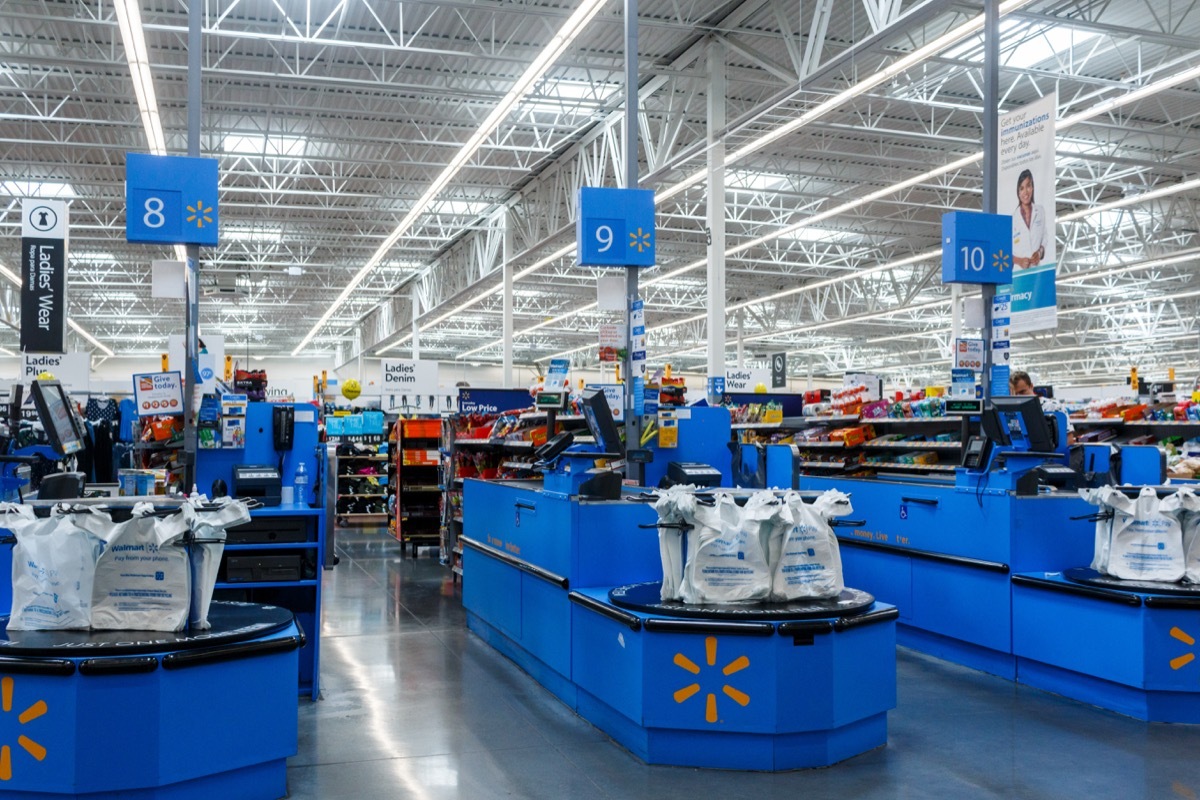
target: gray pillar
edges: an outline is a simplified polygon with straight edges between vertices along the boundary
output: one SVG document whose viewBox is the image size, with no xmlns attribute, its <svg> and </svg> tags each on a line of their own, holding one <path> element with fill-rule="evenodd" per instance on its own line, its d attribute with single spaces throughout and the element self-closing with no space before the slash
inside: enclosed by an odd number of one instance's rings
<svg viewBox="0 0 1200 800">
<path fill-rule="evenodd" d="M 1000 29 L 999 22 L 999 0 L 985 0 L 983 130 L 983 212 L 997 214 L 998 135 L 999 69 Z M 984 400 L 991 398 L 992 343 L 992 307 L 996 286 L 988 284 L 982 286 L 984 358 L 981 384 Z"/>
<path fill-rule="evenodd" d="M 708 129 L 707 256 L 707 276 L 708 304 L 707 315 L 708 375 L 710 379 L 725 376 L 726 312 L 725 257 L 725 188 L 724 175 L 725 147 L 723 132 L 726 126 L 726 80 L 725 45 L 721 39 L 715 38 L 708 42 Z"/>
<path fill-rule="evenodd" d="M 638 0 L 624 0 L 625 62 L 624 173 L 624 186 L 629 189 L 638 188 L 638 31 Z M 624 362 L 625 400 L 625 428 L 627 448 L 639 448 L 642 425 L 641 417 L 635 412 L 633 388 L 635 384 L 632 356 L 632 348 L 627 348 L 627 355 Z M 630 308 L 639 295 L 639 279 L 638 268 L 626 267 L 626 294 L 625 325 L 626 331 L 630 331 Z M 626 469 L 626 476 L 641 484 L 643 475 L 643 465 L 631 462 Z"/>
<path fill-rule="evenodd" d="M 513 314 L 514 309 L 513 292 L 513 244 L 512 213 L 510 209 L 504 214 L 502 246 L 503 271 L 502 348 L 503 387 L 513 389 L 513 339 L 514 335 Z"/>
<path fill-rule="evenodd" d="M 189 491 L 194 483 L 197 445 L 195 394 L 199 349 L 198 325 L 199 321 L 199 247 L 193 244 L 186 247 L 185 354 L 183 373 L 184 381 L 184 461 L 183 491 Z M 202 38 L 203 4 L 193 1 L 189 6 L 187 95 L 188 103 L 188 133 L 187 150 L 190 157 L 200 156 L 200 144 L 202 109 Z"/>
<path fill-rule="evenodd" d="M 411 343 L 412 359 L 416 360 L 420 358 L 420 330 L 418 322 L 418 318 L 420 313 L 420 302 L 417 288 L 414 284 L 411 291 L 412 321 L 412 334 Z"/>
</svg>

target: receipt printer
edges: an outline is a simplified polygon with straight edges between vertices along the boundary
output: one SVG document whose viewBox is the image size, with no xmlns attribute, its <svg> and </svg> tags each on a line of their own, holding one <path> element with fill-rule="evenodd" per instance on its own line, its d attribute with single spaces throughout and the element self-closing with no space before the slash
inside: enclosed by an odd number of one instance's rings
<svg viewBox="0 0 1200 800">
<path fill-rule="evenodd" d="M 669 462 L 667 469 L 666 478 L 670 485 L 676 484 L 693 485 L 700 487 L 720 487 L 722 479 L 721 472 L 709 465 L 695 462 Z"/>
<path fill-rule="evenodd" d="M 267 506 L 279 506 L 281 502 L 282 479 L 278 469 L 270 465 L 235 465 L 233 472 L 233 493 L 235 497 L 246 499 L 255 499 Z"/>
</svg>

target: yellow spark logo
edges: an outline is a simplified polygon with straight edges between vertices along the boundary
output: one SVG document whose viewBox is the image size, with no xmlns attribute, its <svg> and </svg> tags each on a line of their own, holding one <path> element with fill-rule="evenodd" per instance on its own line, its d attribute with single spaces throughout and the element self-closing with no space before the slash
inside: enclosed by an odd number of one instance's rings
<svg viewBox="0 0 1200 800">
<path fill-rule="evenodd" d="M 629 233 L 630 241 L 630 248 L 636 248 L 640 254 L 651 246 L 651 232 L 645 231 L 639 226 L 635 232 Z"/>
<path fill-rule="evenodd" d="M 203 228 L 206 223 L 211 224 L 213 221 L 209 214 L 214 210 L 211 206 L 206 208 L 202 200 L 198 200 L 195 205 L 189 205 L 185 208 L 191 213 L 186 219 L 189 223 L 195 222 L 198 228 Z"/>
<path fill-rule="evenodd" d="M 48 709 L 45 700 L 38 700 L 19 714 L 18 720 L 21 725 L 25 725 L 47 713 Z M 13 691 L 14 682 L 12 677 L 4 677 L 0 682 L 0 706 L 4 713 L 10 713 L 12 709 Z M 45 759 L 47 752 L 44 747 L 24 735 L 19 735 L 16 743 L 39 762 Z M 9 781 L 12 777 L 12 758 L 10 745 L 5 744 L 0 749 L 0 781 Z"/>
<path fill-rule="evenodd" d="M 748 667 L 750 662 L 747 656 L 741 655 L 721 668 L 721 674 L 726 677 L 734 674 Z M 692 683 L 674 692 L 673 696 L 676 703 L 680 705 L 701 691 L 700 683 Z M 750 696 L 723 682 L 722 692 L 741 706 L 746 707 L 750 702 Z M 711 692 L 706 694 L 705 719 L 710 724 L 718 722 L 716 694 Z M 702 669 L 682 653 L 676 653 L 673 660 L 675 665 L 694 675 L 699 675 Z M 705 637 L 706 662 L 708 667 L 716 667 L 718 639 L 714 637 Z"/>
<path fill-rule="evenodd" d="M 1168 632 L 1171 637 L 1189 646 L 1195 645 L 1196 640 L 1178 627 L 1174 627 Z M 1170 667 L 1174 670 L 1178 670 L 1190 663 L 1195 659 L 1195 653 L 1186 653 L 1170 660 Z"/>
<path fill-rule="evenodd" d="M 1003 251 L 999 251 L 993 255 L 993 268 L 1002 272 L 1005 270 L 1010 268 L 1010 255 Z"/>
</svg>

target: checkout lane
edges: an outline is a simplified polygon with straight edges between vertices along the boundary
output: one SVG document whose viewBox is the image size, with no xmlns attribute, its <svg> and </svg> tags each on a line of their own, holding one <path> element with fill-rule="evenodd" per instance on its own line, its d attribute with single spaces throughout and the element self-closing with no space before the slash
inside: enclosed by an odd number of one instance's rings
<svg viewBox="0 0 1200 800">
<path fill-rule="evenodd" d="M 464 483 L 464 602 L 470 629 L 514 661 L 562 701 L 648 763 L 768 770 L 826 766 L 887 743 L 886 714 L 895 704 L 895 608 L 860 592 L 857 603 L 749 620 L 743 605 L 732 618 L 700 607 L 685 610 L 629 602 L 631 586 L 655 594 L 663 578 L 655 511 L 645 489 L 621 486 L 590 465 L 598 452 L 620 452 L 620 443 L 606 408 L 599 414 L 585 416 L 597 447 L 555 451 L 565 440 L 552 441 L 538 455 L 544 459 L 544 481 L 498 481 L 467 479 Z M 725 409 L 695 409 L 719 421 L 717 435 L 697 430 L 688 466 L 659 463 L 657 475 L 713 477 L 712 470 L 695 465 L 706 457 L 722 477 L 729 475 L 729 417 Z"/>
</svg>

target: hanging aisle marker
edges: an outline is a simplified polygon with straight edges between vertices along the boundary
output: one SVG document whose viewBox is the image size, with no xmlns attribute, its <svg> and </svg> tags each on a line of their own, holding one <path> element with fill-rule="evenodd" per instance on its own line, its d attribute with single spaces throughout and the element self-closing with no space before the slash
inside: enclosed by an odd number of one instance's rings
<svg viewBox="0 0 1200 800">
<path fill-rule="evenodd" d="M 584 187 L 579 190 L 577 225 L 577 266 L 649 267 L 654 265 L 656 251 L 654 194 L 652 190 Z"/>
<path fill-rule="evenodd" d="M 174 156 L 156 156 L 128 153 L 126 167 L 126 237 L 129 242 L 146 243 L 190 244 L 205 246 L 217 246 L 219 223 L 218 184 L 218 163 L 217 159 Z"/>
</svg>

